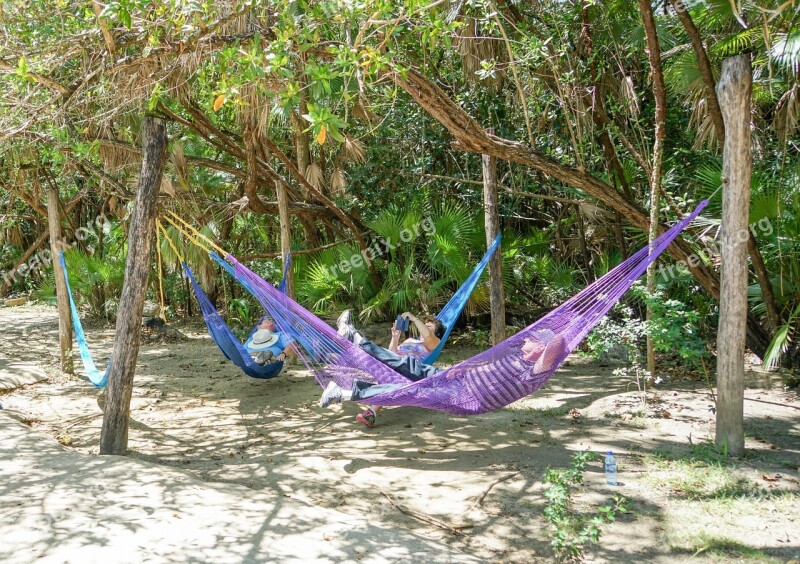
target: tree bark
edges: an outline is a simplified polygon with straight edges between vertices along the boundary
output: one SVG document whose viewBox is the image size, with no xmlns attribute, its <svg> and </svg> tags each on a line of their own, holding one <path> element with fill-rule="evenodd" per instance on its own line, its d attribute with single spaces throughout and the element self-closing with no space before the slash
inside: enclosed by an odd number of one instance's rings
<svg viewBox="0 0 800 564">
<path fill-rule="evenodd" d="M 279 209 L 280 235 L 282 260 L 284 264 L 291 251 L 291 217 L 289 213 L 288 198 L 286 191 L 282 184 L 276 182 L 276 193 Z M 293 268 L 290 268 L 287 273 L 286 282 L 286 294 L 293 299 L 295 295 L 295 290 Z"/>
<path fill-rule="evenodd" d="M 739 55 L 723 60 L 721 77 L 717 89 L 725 123 L 726 135 L 723 153 L 723 188 L 721 286 L 717 363 L 718 381 L 716 444 L 735 457 L 744 453 L 743 413 L 745 336 L 748 308 L 747 298 L 748 272 L 747 255 L 748 225 L 752 162 L 750 120 L 752 73 L 749 55 Z"/>
<path fill-rule="evenodd" d="M 506 335 L 505 322 L 505 305 L 502 275 L 502 255 L 501 248 L 498 248 L 490 260 L 489 264 L 490 286 L 490 304 L 492 344 L 496 345 L 505 340 Z M 496 173 L 496 158 L 488 155 L 482 155 L 482 162 L 484 189 L 485 230 L 487 242 L 487 247 L 491 245 L 500 231 L 500 222 L 498 204 L 498 195 Z"/>
<path fill-rule="evenodd" d="M 47 191 L 47 206 L 51 255 L 54 273 L 59 323 L 60 364 L 62 372 L 72 374 L 74 370 L 72 344 L 72 330 L 69 300 L 64 273 L 59 260 L 59 253 L 63 246 L 59 211 L 60 205 L 58 188 L 52 185 Z"/>
<path fill-rule="evenodd" d="M 521 164 L 538 170 L 603 202 L 626 218 L 633 225 L 646 231 L 650 228 L 648 216 L 637 204 L 627 199 L 621 193 L 605 182 L 584 171 L 566 166 L 551 158 L 540 154 L 524 144 L 489 134 L 470 116 L 437 86 L 416 70 L 410 69 L 403 74 L 392 72 L 389 77 L 455 137 L 452 145 L 457 149 L 475 153 L 491 155 L 504 160 Z M 688 267 L 697 280 L 717 300 L 720 294 L 719 278 L 707 265 L 692 260 Z M 748 344 L 758 355 L 762 356 L 769 343 L 769 338 L 759 324 L 757 319 L 751 315 L 748 320 L 747 333 Z M 677 239 L 666 251 L 675 258 L 687 262 L 693 254 L 691 247 L 683 240 Z"/>
<path fill-rule="evenodd" d="M 143 157 L 140 177 L 129 228 L 126 268 L 116 327 L 116 333 L 106 394 L 106 401 L 100 441 L 100 454 L 125 454 L 127 449 L 130 406 L 133 380 L 140 342 L 143 309 L 150 261 L 152 236 L 154 232 L 157 200 L 166 159 L 167 137 L 164 121 L 149 116 L 144 118 L 142 126 Z"/>
<path fill-rule="evenodd" d="M 653 154 L 650 178 L 650 208 L 648 240 L 651 250 L 659 232 L 659 214 L 664 144 L 666 133 L 666 91 L 661 63 L 661 53 L 651 4 L 650 0 L 639 0 L 639 6 L 646 38 L 648 58 L 652 76 L 655 105 L 655 128 Z M 649 331 L 646 339 L 647 359 L 647 369 L 651 376 L 655 378 L 656 368 L 654 343 Z M 657 261 L 653 261 L 647 268 L 647 292 L 652 296 L 656 291 L 656 267 Z M 649 324 L 652 320 L 652 309 L 648 304 L 646 316 Z"/>
</svg>

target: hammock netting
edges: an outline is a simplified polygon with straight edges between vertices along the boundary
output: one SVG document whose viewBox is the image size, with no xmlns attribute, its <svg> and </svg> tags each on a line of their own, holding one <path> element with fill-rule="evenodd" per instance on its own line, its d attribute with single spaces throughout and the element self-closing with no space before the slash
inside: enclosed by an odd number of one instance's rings
<svg viewBox="0 0 800 564">
<path fill-rule="evenodd" d="M 498 248 L 501 242 L 501 234 L 498 234 L 490 247 L 480 261 L 436 317 L 445 325 L 445 331 L 437 347 L 422 359 L 426 364 L 432 364 L 437 360 L 457 320 L 479 281 L 489 261 Z M 256 292 L 247 278 L 238 276 L 234 267 L 223 259 L 216 252 L 209 252 L 210 257 L 214 260 L 233 277 L 238 280 L 249 293 L 258 299 Z M 290 256 L 287 256 L 284 267 L 283 278 L 278 289 L 281 293 L 285 294 L 287 277 L 290 266 Z M 260 283 L 264 283 L 263 278 Z M 268 315 L 268 312 L 262 319 Z"/>
<path fill-rule="evenodd" d="M 411 382 L 339 335 L 333 328 L 252 272 L 230 255 L 225 258 L 233 265 L 237 279 L 244 283 L 274 319 L 278 328 L 290 334 L 301 347 L 300 357 L 323 387 L 332 380 L 349 389 L 355 380 L 398 385 L 395 389 L 370 398 L 368 403 L 380 406 L 415 406 L 461 415 L 479 414 L 503 407 L 536 391 L 546 383 L 567 355 L 571 352 L 678 235 L 708 204 L 704 200 L 692 213 L 662 234 L 649 245 L 639 251 L 554 310 L 507 340 L 469 359 L 418 382 Z M 543 370 L 533 362 L 526 360 L 522 350 L 528 340 L 536 340 L 542 335 L 557 335 L 562 346 L 552 363 Z"/>
<path fill-rule="evenodd" d="M 93 360 L 82 326 L 77 308 L 72 295 L 66 264 L 63 251 L 60 251 L 59 256 L 60 263 L 65 280 L 75 338 L 78 345 L 80 355 L 86 375 L 90 382 L 97 388 L 103 388 L 107 383 L 111 361 L 110 357 L 105 371 L 98 370 Z"/>
</svg>

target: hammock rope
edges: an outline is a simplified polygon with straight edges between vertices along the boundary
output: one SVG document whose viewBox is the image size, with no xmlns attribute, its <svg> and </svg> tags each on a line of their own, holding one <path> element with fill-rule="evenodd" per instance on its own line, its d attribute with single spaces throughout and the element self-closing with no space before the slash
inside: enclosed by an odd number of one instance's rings
<svg viewBox="0 0 800 564">
<path fill-rule="evenodd" d="M 96 366 L 92 357 L 80 319 L 76 304 L 73 298 L 65 259 L 63 250 L 59 250 L 59 259 L 65 282 L 70 308 L 71 316 L 75 337 L 86 376 L 93 385 L 97 388 L 103 388 L 106 386 L 111 365 L 111 358 L 110 356 L 105 371 L 101 372 Z"/>
<path fill-rule="evenodd" d="M 355 379 L 384 384 L 398 384 L 395 389 L 369 398 L 369 404 L 384 406 L 416 406 L 461 415 L 484 413 L 505 406 L 539 389 L 546 383 L 569 353 L 573 351 L 599 321 L 681 232 L 708 205 L 705 199 L 695 210 L 629 258 L 542 318 L 505 341 L 473 357 L 423 380 L 411 383 L 399 374 L 340 336 L 329 325 L 261 279 L 229 254 L 226 258 L 234 267 L 238 279 L 247 281 L 261 304 L 271 315 L 280 329 L 290 334 L 302 349 L 300 357 L 322 386 L 333 380 L 345 388 L 351 387 Z M 560 348 L 546 367 L 538 366 L 525 351 L 529 345 L 549 341 L 559 344 Z"/>
</svg>

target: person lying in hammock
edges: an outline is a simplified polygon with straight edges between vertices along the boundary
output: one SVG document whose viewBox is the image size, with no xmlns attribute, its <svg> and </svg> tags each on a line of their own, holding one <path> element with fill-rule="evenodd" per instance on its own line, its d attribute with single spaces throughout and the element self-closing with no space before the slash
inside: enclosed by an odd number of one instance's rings
<svg viewBox="0 0 800 564">
<path fill-rule="evenodd" d="M 373 357 L 402 375 L 411 381 L 421 380 L 442 370 L 431 365 L 423 363 L 421 359 L 438 346 L 441 337 L 445 331 L 444 325 L 436 318 L 427 319 L 423 322 L 408 312 L 402 315 L 415 323 L 420 333 L 421 339 L 407 339 L 402 343 L 398 342 L 402 333 L 396 326 L 396 321 L 392 327 L 392 335 L 389 348 L 381 347 L 368 339 L 356 329 L 353 323 L 352 310 L 346 310 L 338 317 L 337 326 L 338 333 L 358 346 Z M 355 418 L 368 427 L 373 427 L 379 407 L 371 406 Z"/>
<path fill-rule="evenodd" d="M 277 331 L 274 321 L 267 317 L 257 326 L 257 329 L 245 344 L 245 348 L 254 356 L 257 364 L 263 365 L 271 361 L 283 361 L 289 356 L 296 355 L 293 344 L 293 340 L 290 336 L 283 332 Z"/>
<path fill-rule="evenodd" d="M 402 357 L 369 341 L 352 326 L 351 317 L 344 312 L 337 323 L 341 335 L 346 337 L 372 356 L 412 381 L 419 381 L 443 370 L 423 363 L 412 357 Z M 520 349 L 520 358 L 532 367 L 528 371 L 533 375 L 542 374 L 554 369 L 562 362 L 568 351 L 563 336 L 548 330 L 544 330 L 531 337 L 526 339 Z M 331 381 L 323 392 L 320 401 L 320 408 L 347 401 L 362 401 L 380 394 L 401 388 L 403 384 L 380 384 L 356 379 L 350 391 Z M 358 415 L 357 420 L 370 428 L 374 425 L 377 409 L 373 407 Z"/>
</svg>

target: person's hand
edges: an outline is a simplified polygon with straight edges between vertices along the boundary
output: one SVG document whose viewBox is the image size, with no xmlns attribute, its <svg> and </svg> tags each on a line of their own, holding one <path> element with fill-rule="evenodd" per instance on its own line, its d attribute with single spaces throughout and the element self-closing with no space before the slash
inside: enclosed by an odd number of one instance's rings
<svg viewBox="0 0 800 564">
<path fill-rule="evenodd" d="M 392 339 L 397 340 L 401 337 L 402 333 L 396 326 L 396 322 L 392 324 L 391 332 L 392 336 Z"/>
<path fill-rule="evenodd" d="M 413 322 L 414 320 L 415 322 L 416 318 L 412 313 L 408 312 L 405 312 L 401 315 L 404 317 L 408 319 Z"/>
</svg>

